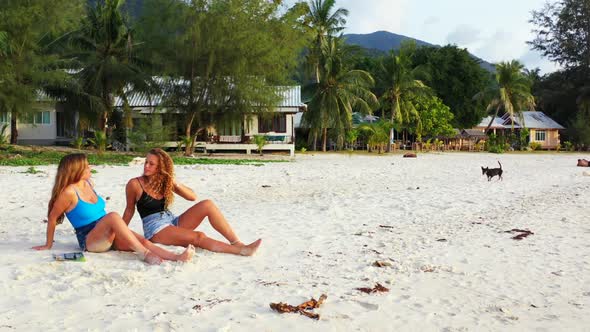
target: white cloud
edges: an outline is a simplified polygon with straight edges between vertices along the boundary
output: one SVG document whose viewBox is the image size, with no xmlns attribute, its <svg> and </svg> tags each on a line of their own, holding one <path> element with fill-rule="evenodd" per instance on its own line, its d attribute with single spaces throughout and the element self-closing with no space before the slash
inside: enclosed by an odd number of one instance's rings
<svg viewBox="0 0 590 332">
<path fill-rule="evenodd" d="M 480 34 L 481 36 L 481 31 L 469 25 L 458 25 L 452 32 L 448 34 L 447 38 L 447 42 L 451 44 L 464 45 L 470 45 L 477 42 L 481 39 Z"/>
<path fill-rule="evenodd" d="M 532 50 L 529 50 L 519 57 L 519 61 L 526 65 L 526 67 L 530 69 L 539 68 L 542 74 L 555 71 L 562 68 L 557 63 L 549 61 L 548 59 L 542 56 L 540 52 Z"/>
<path fill-rule="evenodd" d="M 336 2 L 336 7 L 349 9 L 349 14 L 346 33 L 369 33 L 381 30 L 389 31 L 394 33 L 399 31 L 406 14 L 405 11 L 409 0 L 367 0 L 363 1 L 353 0 L 342 0 Z"/>
<path fill-rule="evenodd" d="M 441 19 L 439 17 L 435 16 L 430 16 L 424 20 L 423 25 L 427 26 L 430 25 L 436 25 L 440 23 L 441 21 Z"/>
</svg>

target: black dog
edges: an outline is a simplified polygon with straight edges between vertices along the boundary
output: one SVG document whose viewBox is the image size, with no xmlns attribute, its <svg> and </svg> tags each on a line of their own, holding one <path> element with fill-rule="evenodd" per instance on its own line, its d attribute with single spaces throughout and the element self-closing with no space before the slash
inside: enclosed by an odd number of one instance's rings
<svg viewBox="0 0 590 332">
<path fill-rule="evenodd" d="M 497 175 L 499 178 L 499 180 L 503 180 L 502 175 L 503 172 L 501 163 L 498 161 L 500 168 L 495 168 L 481 167 L 482 171 L 482 175 L 487 175 L 488 181 L 491 181 L 492 178 Z"/>
</svg>

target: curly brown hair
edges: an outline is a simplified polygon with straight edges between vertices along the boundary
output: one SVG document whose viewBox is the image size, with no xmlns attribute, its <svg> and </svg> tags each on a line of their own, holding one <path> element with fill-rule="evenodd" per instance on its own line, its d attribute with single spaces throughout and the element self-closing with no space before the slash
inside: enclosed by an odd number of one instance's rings
<svg viewBox="0 0 590 332">
<path fill-rule="evenodd" d="M 173 190 L 174 184 L 174 165 L 171 157 L 163 150 L 159 148 L 154 148 L 147 153 L 158 157 L 158 172 L 148 179 L 143 178 L 150 181 L 146 181 L 147 186 L 153 192 L 163 196 L 165 199 L 165 208 L 167 209 L 172 203 L 174 199 L 174 194 Z"/>
</svg>

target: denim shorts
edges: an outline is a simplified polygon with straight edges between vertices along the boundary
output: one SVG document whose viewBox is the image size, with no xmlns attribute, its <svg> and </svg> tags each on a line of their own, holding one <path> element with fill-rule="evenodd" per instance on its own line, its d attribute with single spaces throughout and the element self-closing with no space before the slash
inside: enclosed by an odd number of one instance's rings
<svg viewBox="0 0 590 332">
<path fill-rule="evenodd" d="M 97 224 L 104 216 L 99 219 L 84 226 L 78 227 L 80 228 L 75 228 L 75 230 L 76 236 L 80 247 L 84 252 L 86 249 L 86 239 L 89 233 L 95 228 Z"/>
<path fill-rule="evenodd" d="M 179 217 L 174 215 L 168 211 L 158 212 L 147 216 L 142 219 L 144 233 L 144 237 L 149 240 L 156 234 L 163 229 L 171 225 L 178 226 Z"/>
</svg>

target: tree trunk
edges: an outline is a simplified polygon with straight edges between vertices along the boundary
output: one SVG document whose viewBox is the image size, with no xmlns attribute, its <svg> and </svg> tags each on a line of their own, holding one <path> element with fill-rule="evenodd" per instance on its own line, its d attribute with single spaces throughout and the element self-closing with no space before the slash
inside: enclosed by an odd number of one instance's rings
<svg viewBox="0 0 590 332">
<path fill-rule="evenodd" d="M 322 151 L 324 152 L 328 151 L 326 150 L 327 144 L 327 128 L 323 128 L 322 131 L 323 131 L 322 136 L 323 136 L 322 140 L 323 142 L 323 146 Z"/>
<path fill-rule="evenodd" d="M 388 153 L 392 152 L 392 144 L 394 136 L 394 129 L 392 128 L 390 129 L 389 140 L 387 144 L 386 150 Z"/>
<path fill-rule="evenodd" d="M 191 137 L 191 131 L 192 125 L 194 118 L 194 112 L 189 118 L 187 125 L 186 123 L 186 128 L 185 133 L 186 137 Z M 192 143 L 186 145 L 184 155 L 186 156 L 190 156 L 192 153 Z"/>
<path fill-rule="evenodd" d="M 499 105 L 496 109 L 495 113 L 492 117 L 491 120 L 488 125 L 484 131 L 484 133 L 486 133 L 487 134 L 491 126 L 498 114 L 500 107 Z"/>
<path fill-rule="evenodd" d="M 12 111 L 11 114 L 11 119 L 10 124 L 11 122 L 11 127 L 10 144 L 17 144 L 18 133 L 17 124 L 17 113 L 16 111 Z"/>
</svg>

